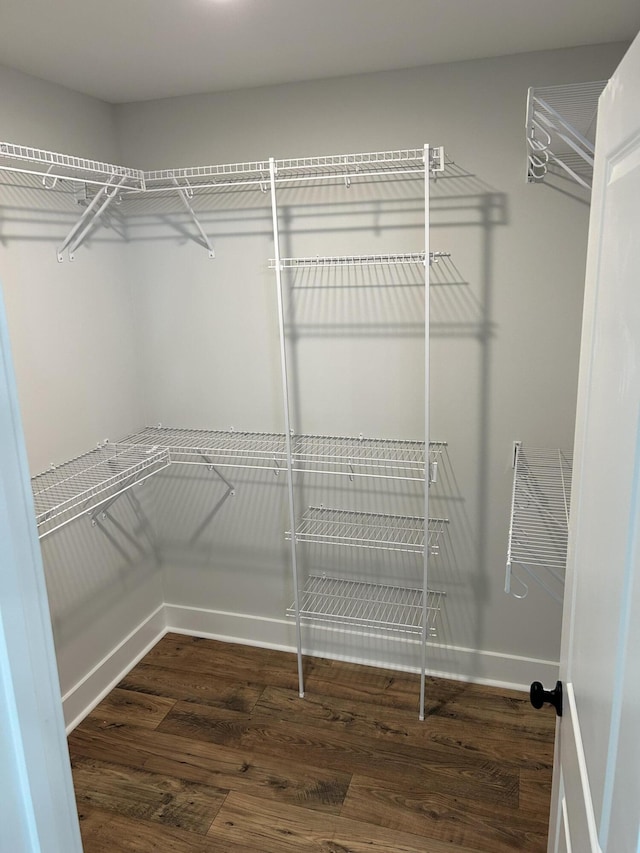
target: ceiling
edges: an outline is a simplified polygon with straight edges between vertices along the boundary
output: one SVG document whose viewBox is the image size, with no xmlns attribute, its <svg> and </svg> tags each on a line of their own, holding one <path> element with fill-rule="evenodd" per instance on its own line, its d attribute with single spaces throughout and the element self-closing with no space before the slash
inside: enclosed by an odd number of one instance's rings
<svg viewBox="0 0 640 853">
<path fill-rule="evenodd" d="M 640 2 L 634 0 L 455 0 L 0 0 L 0 63 L 113 103 L 244 88 L 595 43 L 631 40 L 640 29 Z"/>
</svg>

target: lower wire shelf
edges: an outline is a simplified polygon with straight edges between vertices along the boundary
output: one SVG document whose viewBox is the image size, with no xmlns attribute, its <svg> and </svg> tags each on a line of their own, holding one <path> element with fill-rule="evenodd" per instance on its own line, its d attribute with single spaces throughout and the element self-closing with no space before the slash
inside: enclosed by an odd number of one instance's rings
<svg viewBox="0 0 640 853">
<path fill-rule="evenodd" d="M 300 597 L 299 617 L 304 620 L 332 624 L 345 627 L 355 627 L 420 634 L 423 629 L 423 589 L 402 587 L 330 577 L 323 575 L 310 575 Z M 437 636 L 437 620 L 446 592 L 427 590 L 427 636 L 433 637 Z M 296 617 L 295 603 L 286 610 L 289 617 Z"/>
<path fill-rule="evenodd" d="M 425 546 L 425 525 L 423 517 L 394 515 L 311 506 L 305 512 L 297 524 L 295 535 L 298 542 L 308 542 L 414 553 L 423 553 Z M 448 519 L 429 518 L 427 544 L 431 554 L 437 554 L 439 549 L 439 540 L 448 523 Z M 291 540 L 291 531 L 286 531 L 285 537 Z"/>
<path fill-rule="evenodd" d="M 107 501 L 167 467 L 170 463 L 169 453 L 164 448 L 107 443 L 32 478 L 32 486 L 38 532 L 40 539 L 84 514 L 94 511 Z"/>
</svg>

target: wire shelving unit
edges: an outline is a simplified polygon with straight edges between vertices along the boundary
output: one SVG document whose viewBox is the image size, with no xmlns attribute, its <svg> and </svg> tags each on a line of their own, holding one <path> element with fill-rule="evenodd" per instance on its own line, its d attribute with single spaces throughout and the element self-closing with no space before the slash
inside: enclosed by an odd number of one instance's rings
<svg viewBox="0 0 640 853">
<path fill-rule="evenodd" d="M 344 627 L 358 627 L 373 630 L 400 631 L 416 635 L 421 633 L 423 621 L 423 589 L 413 587 L 403 587 L 318 575 L 310 575 L 300 598 L 299 615 L 306 621 L 329 624 Z M 429 590 L 427 594 L 427 632 L 430 637 L 437 637 L 437 620 L 446 592 Z M 287 615 L 295 617 L 295 602 L 287 609 Z"/>
<path fill-rule="evenodd" d="M 421 517 L 394 515 L 378 513 L 351 511 L 311 505 L 297 522 L 295 534 L 296 541 L 323 544 L 327 544 L 422 554 L 425 549 L 425 519 Z M 438 542 L 448 523 L 447 519 L 429 518 L 427 548 L 432 555 L 438 554 L 439 546 Z M 293 538 L 290 530 L 285 533 L 287 539 Z"/>
<path fill-rule="evenodd" d="M 513 568 L 517 566 L 556 600 L 561 602 L 566 567 L 572 472 L 572 454 L 563 450 L 530 448 L 516 442 L 515 453 L 511 515 L 506 568 L 505 591 L 519 598 L 527 597 L 528 586 L 523 580 L 514 577 Z M 514 578 L 519 591 L 513 589 Z"/>
<path fill-rule="evenodd" d="M 424 442 L 419 441 L 302 434 L 291 436 L 294 472 L 301 472 L 416 480 L 424 480 Z M 199 430 L 159 427 L 148 427 L 125 438 L 127 444 L 161 447 L 166 450 L 172 463 L 191 464 L 214 464 L 227 467 L 283 469 L 287 465 L 285 433 L 264 433 L 216 430 Z M 432 441 L 429 446 L 430 477 L 435 481 L 438 460 L 446 447 L 446 442 Z"/>
<path fill-rule="evenodd" d="M 370 584 L 366 596 L 355 595 L 350 624 L 385 627 L 390 622 L 422 634 L 420 716 L 423 720 L 427 637 L 432 629 L 432 615 L 439 608 L 442 594 L 427 592 L 427 563 L 447 522 L 443 519 L 429 519 L 428 495 L 445 443 L 374 438 L 294 434 L 290 418 L 282 275 L 297 268 L 420 265 L 428 294 L 430 265 L 450 255 L 429 250 L 429 183 L 447 169 L 443 148 L 430 146 L 389 151 L 264 160 L 232 164 L 143 171 L 7 143 L 0 143 L 0 169 L 29 177 L 29 186 L 52 191 L 61 182 L 68 185 L 82 212 L 56 253 L 60 262 L 67 251 L 69 259 L 102 220 L 107 209 L 115 200 L 134 200 L 157 194 L 177 195 L 199 232 L 199 240 L 213 259 L 216 253 L 191 203 L 197 192 L 228 192 L 254 190 L 270 198 L 275 252 L 271 265 L 275 272 L 283 396 L 284 434 L 146 428 L 114 446 L 106 444 L 33 479 L 38 526 L 44 536 L 84 514 L 91 513 L 145 479 L 174 464 L 189 464 L 286 470 L 300 696 L 304 695 L 296 542 L 330 541 L 354 547 L 372 547 L 418 554 L 422 559 L 424 583 L 419 591 L 397 586 L 385 588 L 402 615 L 369 619 L 355 604 L 383 595 L 381 585 Z M 398 254 L 328 256 L 280 259 L 277 191 L 283 188 L 342 183 L 348 188 L 352 182 L 382 182 L 417 179 L 424 184 L 424 240 L 422 251 Z M 424 517 L 407 517 L 311 508 L 297 528 L 293 475 L 298 472 L 420 480 L 424 485 Z M 425 377 L 429 377 L 429 297 L 425 301 Z M 429 408 L 427 387 L 424 404 L 424 418 L 428 440 Z M 406 615 L 412 606 L 422 614 L 418 618 Z M 347 599 L 355 587 L 340 586 Z"/>
<path fill-rule="evenodd" d="M 100 506 L 170 465 L 169 453 L 164 448 L 106 443 L 82 455 L 38 475 L 31 479 L 39 538 L 43 538 L 81 516 L 95 512 Z"/>
<path fill-rule="evenodd" d="M 553 169 L 568 177 L 589 190 L 592 182 L 598 99 L 608 81 L 597 81 L 586 83 L 528 89 L 526 128 L 527 154 L 527 180 L 531 182 L 542 182 Z"/>
</svg>

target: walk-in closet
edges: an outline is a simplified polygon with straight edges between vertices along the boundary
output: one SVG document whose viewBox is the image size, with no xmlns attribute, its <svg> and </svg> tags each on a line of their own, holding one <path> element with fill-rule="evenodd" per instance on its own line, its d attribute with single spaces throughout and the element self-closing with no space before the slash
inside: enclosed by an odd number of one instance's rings
<svg viewBox="0 0 640 853">
<path fill-rule="evenodd" d="M 53 785 L 60 802 L 33 825 L 67 821 L 69 853 L 79 844 L 77 812 L 86 850 L 106 851 L 118 831 L 134 851 L 166 850 L 359 851 L 416 851 L 429 838 L 435 851 L 544 849 L 551 788 L 554 718 L 529 706 L 531 681 L 552 688 L 558 677 L 572 494 L 574 433 L 598 99 L 629 45 L 631 32 L 555 43 L 539 40 L 424 56 L 407 8 L 402 26 L 360 0 L 342 7 L 331 39 L 318 13 L 281 0 L 268 0 L 250 27 L 246 0 L 214 2 L 157 20 L 137 49 L 92 7 L 94 51 L 70 0 L 51 29 L 57 51 L 36 37 L 20 56 L 0 33 L 0 357 L 8 391 L 0 436 L 7 453 L 6 542 L 18 529 L 33 569 L 2 590 L 3 601 L 27 599 L 37 611 L 16 621 L 6 660 L 36 660 L 35 642 L 47 650 L 36 682 L 54 704 L 26 766 L 27 777 L 37 754 L 64 757 Z M 293 35 L 314 24 L 319 35 L 302 66 Z M 15 4 L 2 27 L 21 43 L 25 13 Z M 15 731 L 26 725 L 22 705 L 45 707 L 41 694 L 15 699 Z M 278 63 L 264 45 L 290 26 Z M 149 9 L 135 9 L 130 23 L 136 33 Z M 121 60 L 109 64 L 106 46 L 118 42 Z"/>
</svg>

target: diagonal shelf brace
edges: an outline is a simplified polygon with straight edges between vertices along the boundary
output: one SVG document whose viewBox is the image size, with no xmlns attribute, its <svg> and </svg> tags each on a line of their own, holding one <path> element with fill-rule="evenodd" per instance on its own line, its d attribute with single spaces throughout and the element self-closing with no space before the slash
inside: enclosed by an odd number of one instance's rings
<svg viewBox="0 0 640 853">
<path fill-rule="evenodd" d="M 57 251 L 57 258 L 59 263 L 63 263 L 63 253 L 69 246 L 69 261 L 76 259 L 74 254 L 101 215 L 115 198 L 120 187 L 127 178 L 123 176 L 115 185 L 113 176 L 103 190 L 95 195 Z"/>
<path fill-rule="evenodd" d="M 177 179 L 175 177 L 173 181 L 177 189 L 177 191 L 186 210 L 190 215 L 195 225 L 203 240 L 208 251 L 208 255 L 210 259 L 215 259 L 215 251 L 207 235 L 201 225 L 189 200 L 189 195 L 188 190 L 180 186 Z"/>
</svg>

